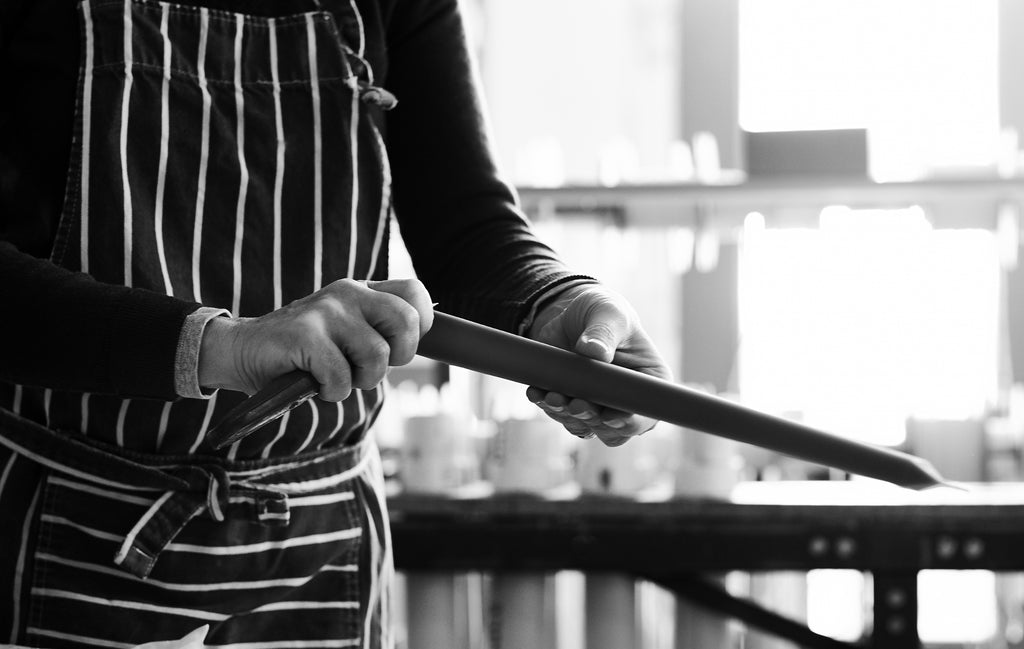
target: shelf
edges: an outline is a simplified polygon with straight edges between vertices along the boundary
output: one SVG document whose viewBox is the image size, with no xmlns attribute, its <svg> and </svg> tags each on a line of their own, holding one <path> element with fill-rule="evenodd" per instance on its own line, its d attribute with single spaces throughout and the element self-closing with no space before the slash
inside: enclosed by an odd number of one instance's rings
<svg viewBox="0 0 1024 649">
<path fill-rule="evenodd" d="M 853 178 L 804 178 L 761 180 L 719 184 L 687 183 L 664 183 L 612 186 L 566 186 L 549 188 L 523 187 L 518 189 L 524 209 L 532 215 L 542 217 L 549 214 L 584 213 L 605 214 L 637 226 L 680 225 L 689 226 L 712 223 L 719 226 L 738 227 L 748 212 L 770 213 L 781 210 L 796 212 L 802 209 L 815 211 L 829 205 L 845 205 L 862 208 L 894 208 L 920 205 L 938 218 L 938 227 L 993 227 L 997 208 L 1004 203 L 1021 204 L 1024 200 L 1024 178 L 960 177 L 883 183 Z"/>
<path fill-rule="evenodd" d="M 740 484 L 730 501 L 672 498 L 648 501 L 592 496 L 469 495 L 461 497 L 393 494 L 389 499 L 396 568 L 405 571 L 466 571 L 495 572 L 579 570 L 589 572 L 618 572 L 653 581 L 684 597 L 808 647 L 852 647 L 815 634 L 752 603 L 704 585 L 699 575 L 741 570 L 749 572 L 841 568 L 872 572 L 874 586 L 874 631 L 870 646 L 888 649 L 919 649 L 920 642 L 913 625 L 917 608 L 917 571 L 928 569 L 1024 570 L 1024 483 L 973 485 L 968 493 L 945 490 L 915 492 L 870 482 L 800 482 Z"/>
<path fill-rule="evenodd" d="M 865 570 L 983 569 L 1024 571 L 1024 485 L 981 488 L 966 496 L 953 493 L 944 498 L 892 488 L 892 499 L 862 490 L 856 483 L 813 483 L 814 500 L 776 497 L 800 492 L 793 483 L 767 492 L 761 502 L 731 502 L 678 498 L 652 502 L 593 496 L 557 500 L 527 495 L 461 498 L 399 494 L 389 499 L 397 563 L 401 568 L 486 569 L 514 568 L 683 572 L 697 570 L 805 570 L 817 568 L 849 568 Z M 821 494 L 832 494 L 830 500 L 844 504 L 824 504 Z"/>
</svg>

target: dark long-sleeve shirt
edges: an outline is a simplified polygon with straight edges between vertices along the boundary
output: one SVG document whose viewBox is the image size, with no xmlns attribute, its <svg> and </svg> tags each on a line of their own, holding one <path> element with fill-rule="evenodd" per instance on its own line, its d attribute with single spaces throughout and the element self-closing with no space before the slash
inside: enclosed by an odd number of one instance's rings
<svg viewBox="0 0 1024 649">
<path fill-rule="evenodd" d="M 0 379 L 26 384 L 140 397 L 175 398 L 175 356 L 183 321 L 201 305 L 148 291 L 97 282 L 87 275 L 61 269 L 48 261 L 63 203 L 71 142 L 80 48 L 78 17 L 74 0 L 6 0 L 0 4 L 0 62 L 4 80 L 0 111 L 0 352 Z M 507 330 L 515 329 L 539 294 L 573 277 L 550 249 L 535 239 L 510 187 L 500 179 L 489 147 L 456 0 L 357 0 L 366 35 L 366 55 L 379 83 L 398 97 L 399 106 L 387 114 L 384 130 L 391 162 L 396 215 L 418 275 L 446 311 Z M 314 6 L 297 0 L 253 0 L 251 14 L 283 14 L 310 10 Z"/>
</svg>

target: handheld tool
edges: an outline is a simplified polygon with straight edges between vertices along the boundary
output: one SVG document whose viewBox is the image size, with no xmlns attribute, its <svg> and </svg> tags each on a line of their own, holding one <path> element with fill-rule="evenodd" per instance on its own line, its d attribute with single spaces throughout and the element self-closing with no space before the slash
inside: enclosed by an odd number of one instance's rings
<svg viewBox="0 0 1024 649">
<path fill-rule="evenodd" d="M 609 407 L 769 449 L 791 457 L 916 489 L 947 484 L 929 462 L 902 452 L 838 436 L 790 420 L 767 414 L 658 378 L 474 323 L 442 312 L 435 312 L 434 325 L 419 343 L 418 355 L 467 369 L 583 399 Z M 206 437 L 217 448 L 235 442 L 315 395 L 319 386 L 309 373 L 297 371 L 283 375 L 231 412 Z"/>
</svg>

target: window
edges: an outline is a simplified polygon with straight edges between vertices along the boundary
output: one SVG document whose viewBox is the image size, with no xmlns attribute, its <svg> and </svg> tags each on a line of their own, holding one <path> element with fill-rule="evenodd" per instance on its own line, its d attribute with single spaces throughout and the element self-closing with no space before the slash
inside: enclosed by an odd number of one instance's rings
<svg viewBox="0 0 1024 649">
<path fill-rule="evenodd" d="M 997 342 L 1000 269 L 994 233 L 986 230 L 932 230 L 921 208 L 867 211 L 836 207 L 823 210 L 819 229 L 765 229 L 760 214 L 748 217 L 743 240 L 740 275 L 741 392 L 748 403 L 775 412 L 798 412 L 809 424 L 871 442 L 894 445 L 903 442 L 906 418 L 963 419 L 980 416 L 994 402 L 998 369 Z"/>
<path fill-rule="evenodd" d="M 747 131 L 770 131 L 851 128 L 868 128 L 872 172 L 879 180 L 912 177 L 940 169 L 972 167 L 994 163 L 998 148 L 998 4 L 992 0 L 740 0 L 740 126 Z"/>
<path fill-rule="evenodd" d="M 603 176 L 615 176 L 623 181 L 648 180 L 665 175 L 672 162 L 673 145 L 681 129 L 679 90 L 681 4 L 676 0 L 488 0 L 481 4 L 473 25 L 480 52 L 480 66 L 500 163 L 514 185 L 548 186 L 566 183 L 595 183 Z"/>
</svg>

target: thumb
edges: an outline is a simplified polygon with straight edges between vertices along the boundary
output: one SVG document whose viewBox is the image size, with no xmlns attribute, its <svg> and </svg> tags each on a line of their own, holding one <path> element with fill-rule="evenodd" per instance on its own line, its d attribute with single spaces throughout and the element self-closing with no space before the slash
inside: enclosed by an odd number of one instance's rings
<svg viewBox="0 0 1024 649">
<path fill-rule="evenodd" d="M 596 307 L 587 314 L 585 326 L 574 346 L 574 350 L 579 354 L 605 362 L 612 362 L 616 351 L 622 341 L 628 334 L 628 318 L 612 304 L 607 303 Z"/>
</svg>

